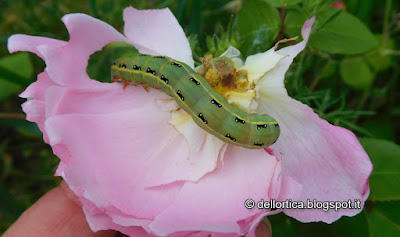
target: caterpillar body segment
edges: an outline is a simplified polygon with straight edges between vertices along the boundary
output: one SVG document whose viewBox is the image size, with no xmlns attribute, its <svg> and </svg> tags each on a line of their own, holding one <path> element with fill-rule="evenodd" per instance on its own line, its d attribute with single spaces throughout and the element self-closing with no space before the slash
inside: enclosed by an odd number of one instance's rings
<svg viewBox="0 0 400 237">
<path fill-rule="evenodd" d="M 159 88 L 164 92 L 174 97 L 179 107 L 191 115 L 194 121 L 202 128 L 225 142 L 232 144 L 242 146 L 251 149 L 264 148 L 269 146 L 276 142 L 280 133 L 280 129 L 276 120 L 270 116 L 254 114 L 250 115 L 243 111 L 230 105 L 224 97 L 213 89 L 207 81 L 187 65 L 181 62 L 162 56 L 141 55 L 140 56 L 121 58 L 117 59 L 111 68 L 112 79 L 119 81 L 128 81 L 135 85 L 147 85 Z"/>
</svg>

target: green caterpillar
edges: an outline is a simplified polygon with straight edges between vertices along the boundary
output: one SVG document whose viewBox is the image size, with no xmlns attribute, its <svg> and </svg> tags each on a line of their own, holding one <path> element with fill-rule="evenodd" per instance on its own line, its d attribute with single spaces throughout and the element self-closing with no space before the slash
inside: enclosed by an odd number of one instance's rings
<svg viewBox="0 0 400 237">
<path fill-rule="evenodd" d="M 267 147 L 275 143 L 279 136 L 280 132 L 279 126 L 276 120 L 269 115 L 248 114 L 238 108 L 232 107 L 222 95 L 216 92 L 204 78 L 198 75 L 195 71 L 185 64 L 163 56 L 142 55 L 133 57 L 120 58 L 115 61 L 111 68 L 112 76 L 113 81 L 131 82 L 135 85 L 147 85 L 159 88 L 164 92 L 174 97 L 179 107 L 191 115 L 194 121 L 202 128 L 225 142 L 253 149 Z"/>
</svg>

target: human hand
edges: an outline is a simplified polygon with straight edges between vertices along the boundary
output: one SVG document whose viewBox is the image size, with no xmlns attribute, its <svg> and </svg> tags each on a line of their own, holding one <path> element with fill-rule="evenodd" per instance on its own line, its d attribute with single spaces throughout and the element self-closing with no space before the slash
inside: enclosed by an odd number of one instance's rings
<svg viewBox="0 0 400 237">
<path fill-rule="evenodd" d="M 73 192 L 69 188 L 67 184 L 63 181 L 60 185 L 47 193 L 22 214 L 16 222 L 4 233 L 3 237 L 11 237 L 30 236 L 34 237 L 39 236 L 63 236 L 90 237 L 94 236 L 99 237 L 124 236 L 113 230 L 101 231 L 94 233 L 89 227 L 82 209 L 80 202 Z"/>
</svg>

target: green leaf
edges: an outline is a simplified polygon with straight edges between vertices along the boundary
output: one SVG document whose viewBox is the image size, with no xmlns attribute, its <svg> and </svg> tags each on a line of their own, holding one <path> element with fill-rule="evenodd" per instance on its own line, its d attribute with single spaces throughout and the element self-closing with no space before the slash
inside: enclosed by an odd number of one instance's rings
<svg viewBox="0 0 400 237">
<path fill-rule="evenodd" d="M 400 200 L 400 146 L 390 141 L 385 140 L 381 139 L 367 138 L 359 138 L 360 142 L 369 156 L 371 160 L 374 167 L 373 171 L 370 178 L 370 188 L 371 190 L 369 198 L 373 200 L 383 201 L 396 200 Z"/>
<path fill-rule="evenodd" d="M 296 236 L 318 237 L 322 236 L 327 237 L 335 237 L 339 236 L 344 237 L 351 237 L 355 236 L 364 237 L 369 237 L 370 235 L 368 226 L 368 222 L 366 213 L 365 214 L 365 210 L 356 216 L 352 217 L 342 217 L 337 221 L 331 224 L 321 223 L 308 223 L 306 224 L 295 221 L 292 221 L 296 232 Z"/>
<path fill-rule="evenodd" d="M 240 42 L 240 51 L 246 56 L 266 51 L 272 46 L 274 40 L 278 35 L 281 25 L 280 17 L 277 10 L 264 0 L 253 0 L 251 1 L 245 1 L 237 16 L 235 24 L 235 29 L 239 32 Z"/>
<path fill-rule="evenodd" d="M 367 52 L 377 47 L 378 46 L 378 42 L 368 28 L 358 19 L 352 15 L 344 11 L 341 11 L 329 19 L 320 28 L 316 26 L 315 32 L 311 35 L 309 43 L 310 46 L 317 49 L 328 53 L 347 54 L 359 54 Z"/>
<path fill-rule="evenodd" d="M 340 12 L 340 10 L 325 4 L 321 7 L 315 10 L 315 6 L 307 11 L 304 6 L 303 8 L 299 7 L 294 7 L 288 10 L 287 15 L 285 19 L 285 26 L 286 34 L 291 37 L 300 36 L 301 34 L 301 29 L 305 21 L 314 15 L 309 13 L 315 11 L 316 20 L 313 26 L 314 31 L 318 31 L 318 29 L 323 28 L 325 24 L 336 17 Z M 308 3 L 311 4 L 320 4 L 318 3 Z"/>
<path fill-rule="evenodd" d="M 140 55 L 136 48 L 132 45 L 124 42 L 114 42 L 108 44 L 104 46 L 102 50 L 96 52 L 90 56 L 88 65 L 87 70 L 89 77 L 98 81 L 103 82 L 110 82 L 111 68 L 113 61 L 120 57 L 127 57 Z"/>
<path fill-rule="evenodd" d="M 293 37 L 300 36 L 301 34 L 301 29 L 304 23 L 307 19 L 308 18 L 305 12 L 300 8 L 294 8 L 289 10 L 285 18 L 285 23 L 284 21 L 285 29 L 285 34 L 289 36 L 289 37 Z"/>
<path fill-rule="evenodd" d="M 23 87 L 28 85 L 32 82 L 30 78 L 33 72 L 33 67 L 28 53 L 22 52 L 23 53 L 18 53 L 0 58 L 0 100 L 2 100 L 22 89 Z"/>
<path fill-rule="evenodd" d="M 393 116 L 400 116 L 400 107 L 396 107 L 398 108 L 394 108 L 391 113 Z"/>
<path fill-rule="evenodd" d="M 42 133 L 38 127 L 37 124 L 26 120 L 14 119 L 1 119 L 0 122 L 2 124 L 14 127 L 15 128 L 21 133 L 28 137 L 35 136 L 42 136 Z"/>
<path fill-rule="evenodd" d="M 5 216 L 16 218 L 23 212 L 24 208 L 23 204 L 16 200 L 11 193 L 8 192 L 3 186 L 1 182 L 0 183 L 0 194 L 1 192 L 0 199 L 0 216 L 3 215 L 7 215 Z"/>
<path fill-rule="evenodd" d="M 322 70 L 320 75 L 321 79 L 329 78 L 333 76 L 337 69 L 337 65 L 338 66 L 336 62 L 332 60 L 331 60 L 327 62 L 327 63 Z"/>
<path fill-rule="evenodd" d="M 3 79 L 1 77 L 0 79 L 0 101 L 3 100 L 9 96 L 13 94 L 22 89 L 22 87 L 21 86 Z M 0 70 L 1 71 L 1 67 Z M 1 75 L 1 72 L 0 73 Z"/>
<path fill-rule="evenodd" d="M 390 140 L 394 140 L 395 136 L 394 135 L 395 128 L 394 130 L 392 123 L 390 121 L 380 120 L 369 120 L 362 125 L 362 127 L 369 131 L 373 136 L 375 138 L 385 139 Z"/>
<path fill-rule="evenodd" d="M 332 7 L 331 4 L 326 4 L 321 7 L 317 9 L 316 15 L 317 20 L 315 24 L 315 29 L 317 30 L 321 28 L 327 23 L 334 18 L 342 11 L 335 7 Z"/>
<path fill-rule="evenodd" d="M 285 33 L 290 37 L 301 36 L 301 29 L 305 21 L 314 15 L 309 12 L 315 12 L 316 20 L 313 26 L 314 31 L 318 31 L 318 29 L 322 28 L 325 24 L 335 17 L 341 11 L 338 9 L 330 6 L 330 4 L 324 3 L 326 4 L 316 10 L 315 4 L 319 5 L 321 2 L 316 2 L 308 1 L 308 5 L 309 4 L 313 6 L 307 10 L 307 7 L 294 7 L 288 10 L 285 20 Z"/>
<path fill-rule="evenodd" d="M 302 1 L 303 0 L 265 0 L 273 6 L 276 7 L 281 7 L 285 5 L 288 6 L 296 4 Z"/>
<path fill-rule="evenodd" d="M 365 237 L 369 237 L 370 235 L 368 226 L 369 225 L 366 212 L 362 211 L 361 213 L 353 217 L 343 217 L 331 224 L 328 224 L 320 222 L 306 223 L 302 223 L 296 220 L 281 213 L 277 215 L 272 216 L 268 216 L 268 220 L 271 222 L 272 230 L 272 236 L 283 236 L 287 237 L 296 236 L 319 237 L 322 232 L 324 237 L 335 237 L 339 236 L 348 237 L 358 236 Z"/>
<path fill-rule="evenodd" d="M 390 50 L 394 50 L 395 48 L 395 41 L 391 38 L 389 38 L 384 46 L 382 45 L 383 37 L 382 35 L 375 35 L 376 38 L 382 46 L 370 52 L 366 55 L 366 58 L 369 64 L 377 71 L 382 71 L 387 69 L 392 65 L 393 57 L 393 56 L 389 54 L 385 54 L 385 51 Z"/>
<path fill-rule="evenodd" d="M 390 202 L 378 202 L 374 203 L 374 209 L 371 211 L 369 219 L 370 221 L 372 236 L 376 236 L 395 237 L 400 236 L 400 201 L 394 201 Z"/>
<path fill-rule="evenodd" d="M 329 4 L 334 0 L 302 0 L 302 4 L 305 10 L 309 12 L 313 12 L 312 11 L 319 8 L 321 4 Z"/>
<path fill-rule="evenodd" d="M 270 221 L 272 228 L 272 236 L 285 236 L 287 237 L 292 236 L 296 236 L 294 228 L 290 217 L 286 216 L 284 213 L 280 213 L 272 216 L 268 216 L 268 220 Z"/>
<path fill-rule="evenodd" d="M 139 54 L 137 49 L 132 45 L 125 42 L 113 42 L 108 44 L 102 49 L 104 50 L 112 56 L 113 60 L 114 60 L 120 57 L 125 57 L 136 56 Z"/>
<path fill-rule="evenodd" d="M 363 58 L 359 57 L 352 58 L 347 58 L 342 61 L 340 65 L 340 73 L 343 80 L 346 84 L 354 88 L 363 90 L 371 86 L 373 82 L 375 75 L 371 70 L 369 66 Z"/>
<path fill-rule="evenodd" d="M 345 4 L 346 4 L 347 8 L 346 7 L 347 11 L 358 17 L 359 19 L 368 24 L 370 22 L 371 14 L 371 13 L 374 9 L 374 5 L 377 3 L 373 0 L 347 0 Z"/>
</svg>

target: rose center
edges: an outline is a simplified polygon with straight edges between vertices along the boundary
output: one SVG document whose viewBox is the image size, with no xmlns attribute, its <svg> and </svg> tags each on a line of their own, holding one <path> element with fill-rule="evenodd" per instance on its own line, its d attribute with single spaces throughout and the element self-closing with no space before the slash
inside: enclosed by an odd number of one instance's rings
<svg viewBox="0 0 400 237">
<path fill-rule="evenodd" d="M 254 83 L 249 83 L 247 70 L 237 70 L 235 66 L 233 61 L 228 57 L 223 57 L 213 58 L 211 54 L 201 58 L 203 64 L 198 68 L 197 73 L 201 76 L 205 78 L 213 88 L 214 90 L 225 97 L 231 105 L 241 109 L 248 112 L 250 111 L 250 105 L 255 96 L 255 91 L 253 90 L 255 86 Z"/>
</svg>

